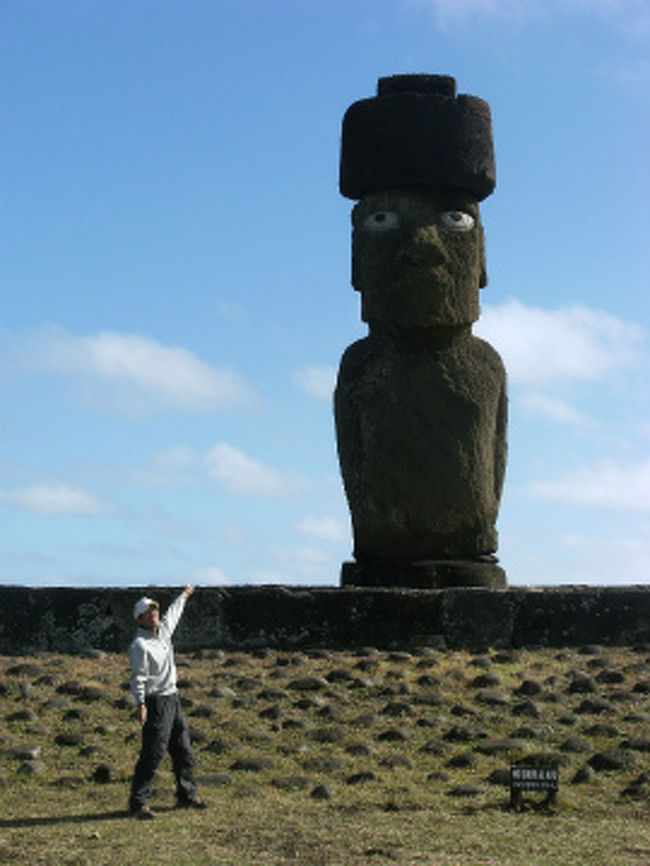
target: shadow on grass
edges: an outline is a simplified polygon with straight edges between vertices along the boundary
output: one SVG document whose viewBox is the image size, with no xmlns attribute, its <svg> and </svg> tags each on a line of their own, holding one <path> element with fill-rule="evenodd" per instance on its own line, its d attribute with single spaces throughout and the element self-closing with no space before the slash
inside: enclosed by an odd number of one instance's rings
<svg viewBox="0 0 650 866">
<path fill-rule="evenodd" d="M 50 826 L 68 824 L 81 824 L 89 822 L 99 822 L 126 819 L 134 820 L 129 810 L 114 810 L 114 811 L 51 816 L 31 817 L 7 819 L 0 819 L 0 829 L 13 829 Z M 156 813 L 161 814 L 170 810 L 157 808 Z"/>
</svg>

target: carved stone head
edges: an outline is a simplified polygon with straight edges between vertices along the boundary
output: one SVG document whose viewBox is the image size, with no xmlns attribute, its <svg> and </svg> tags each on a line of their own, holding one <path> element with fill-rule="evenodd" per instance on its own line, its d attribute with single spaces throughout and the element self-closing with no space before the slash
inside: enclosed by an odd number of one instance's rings
<svg viewBox="0 0 650 866">
<path fill-rule="evenodd" d="M 479 290 L 486 282 L 483 232 L 478 206 L 467 194 L 442 190 L 435 192 L 391 191 L 366 195 L 353 209 L 352 284 L 362 295 L 361 318 L 368 323 L 391 323 L 403 328 L 439 327 L 469 325 L 479 318 Z"/>
<path fill-rule="evenodd" d="M 361 317 L 365 322 L 392 324 L 406 329 L 471 325 L 479 316 L 478 290 L 487 284 L 483 230 L 477 203 L 491 193 L 496 183 L 489 107 L 483 100 L 467 95 L 456 96 L 454 79 L 447 76 L 407 75 L 379 79 L 377 97 L 356 102 L 346 111 L 342 131 L 340 186 L 343 195 L 360 200 L 353 210 L 352 284 L 362 295 Z"/>
</svg>

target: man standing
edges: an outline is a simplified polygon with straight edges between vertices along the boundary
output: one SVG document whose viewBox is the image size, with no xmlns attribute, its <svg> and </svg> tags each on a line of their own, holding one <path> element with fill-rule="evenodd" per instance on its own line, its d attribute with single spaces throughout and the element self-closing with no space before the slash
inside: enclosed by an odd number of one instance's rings
<svg viewBox="0 0 650 866">
<path fill-rule="evenodd" d="M 193 772 L 194 762 L 187 724 L 183 714 L 176 685 L 177 677 L 171 638 L 183 612 L 186 601 L 195 590 L 189 583 L 160 620 L 158 603 L 145 596 L 135 604 L 133 613 L 139 628 L 128 652 L 132 672 L 131 691 L 137 703 L 137 719 L 142 728 L 142 747 L 132 780 L 129 807 L 131 814 L 141 819 L 151 819 L 156 816 L 149 806 L 152 784 L 157 770 L 167 750 L 171 755 L 176 782 L 177 808 L 205 808 L 205 804 L 198 800 Z"/>
</svg>

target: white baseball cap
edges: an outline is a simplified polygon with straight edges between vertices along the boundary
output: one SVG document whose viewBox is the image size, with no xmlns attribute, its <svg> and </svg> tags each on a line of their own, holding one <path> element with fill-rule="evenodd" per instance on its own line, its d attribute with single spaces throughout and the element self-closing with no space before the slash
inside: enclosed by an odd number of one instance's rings
<svg viewBox="0 0 650 866">
<path fill-rule="evenodd" d="M 137 620 L 140 616 L 148 611 L 151 606 L 158 608 L 159 604 L 154 600 L 146 596 L 139 599 L 134 606 L 133 611 L 134 620 Z"/>
</svg>

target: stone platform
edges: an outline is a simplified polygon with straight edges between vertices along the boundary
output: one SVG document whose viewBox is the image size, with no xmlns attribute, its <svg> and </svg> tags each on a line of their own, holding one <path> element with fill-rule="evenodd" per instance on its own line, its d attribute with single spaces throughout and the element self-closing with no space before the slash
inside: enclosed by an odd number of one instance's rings
<svg viewBox="0 0 650 866">
<path fill-rule="evenodd" d="M 621 645 L 650 643 L 650 586 L 594 587 L 577 586 L 494 589 L 473 588 L 437 589 L 293 587 L 276 585 L 257 587 L 244 586 L 199 588 L 190 601 L 175 637 L 175 646 L 182 651 L 215 648 L 250 650 L 263 647 L 297 651 L 314 647 L 347 648 L 370 646 L 381 648 L 410 648 L 428 646 L 477 650 L 488 647 L 575 646 L 584 644 Z M 23 655 L 44 651 L 79 652 L 94 648 L 123 653 L 133 636 L 132 604 L 144 593 L 157 599 L 164 610 L 180 590 L 167 587 L 125 588 L 35 588 L 0 586 L 0 654 Z"/>
</svg>

